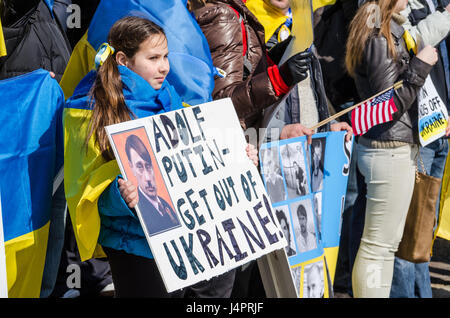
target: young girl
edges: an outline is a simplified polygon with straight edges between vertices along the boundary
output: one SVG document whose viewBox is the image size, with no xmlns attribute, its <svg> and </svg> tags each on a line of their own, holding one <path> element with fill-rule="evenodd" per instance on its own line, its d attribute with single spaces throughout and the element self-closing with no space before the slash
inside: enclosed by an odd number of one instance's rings
<svg viewBox="0 0 450 318">
<path fill-rule="evenodd" d="M 66 195 L 77 238 L 77 242 L 82 259 L 98 256 L 98 243 L 106 254 L 110 263 L 116 297 L 176 297 L 179 293 L 167 294 L 162 280 L 134 208 L 139 200 L 137 188 L 130 182 L 126 182 L 120 178 L 120 171 L 114 158 L 104 127 L 109 125 L 178 109 L 182 107 L 180 98 L 172 87 L 165 79 L 169 71 L 168 50 L 167 40 L 162 29 L 151 21 L 137 17 L 127 17 L 115 22 L 108 35 L 108 43 L 102 47 L 96 57 L 98 69 L 89 73 L 80 83 L 67 103 L 64 119 L 66 141 L 65 156 L 65 177 Z M 253 161 L 257 162 L 256 149 L 248 147 L 246 152 Z"/>
<path fill-rule="evenodd" d="M 399 80 L 403 80 L 403 86 L 393 93 L 394 102 L 397 109 L 393 116 L 393 121 L 375 126 L 359 138 L 357 146 L 357 163 L 367 186 L 367 198 L 364 230 L 352 273 L 353 292 L 355 297 L 389 297 L 394 265 L 394 254 L 402 237 L 405 221 L 413 190 L 415 173 L 415 163 L 417 151 L 417 95 L 432 67 L 437 62 L 437 54 L 434 48 L 427 46 L 414 57 L 409 56 L 403 36 L 404 30 L 401 24 L 402 19 L 398 13 L 406 8 L 407 0 L 380 0 L 366 3 L 358 11 L 351 24 L 347 46 L 346 65 L 350 75 L 354 77 L 358 92 L 362 99 L 366 99 L 391 86 Z"/>
</svg>

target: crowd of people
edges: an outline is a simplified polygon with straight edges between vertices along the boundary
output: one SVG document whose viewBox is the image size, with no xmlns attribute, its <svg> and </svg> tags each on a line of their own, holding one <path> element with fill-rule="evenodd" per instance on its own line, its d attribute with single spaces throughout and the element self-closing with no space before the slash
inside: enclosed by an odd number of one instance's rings
<svg viewBox="0 0 450 318">
<path fill-rule="evenodd" d="M 346 131 L 347 140 L 353 139 L 353 131 L 347 114 L 314 130 L 310 128 L 334 113 L 369 98 L 403 80 L 403 86 L 392 93 L 396 109 L 392 121 L 374 126 L 355 140 L 346 199 L 335 285 L 355 297 L 431 297 L 431 286 L 427 263 L 415 264 L 396 257 L 413 191 L 418 152 L 427 167 L 427 174 L 442 178 L 449 143 L 445 136 L 422 148 L 418 140 L 417 118 L 418 114 L 417 95 L 429 75 L 446 107 L 450 106 L 450 78 L 448 40 L 450 28 L 450 0 L 337 0 L 316 9 L 313 16 L 314 41 L 309 48 L 286 59 L 282 58 L 290 42 L 293 17 L 288 0 L 189 0 L 186 4 L 208 43 L 213 64 L 223 75 L 214 78 L 213 100 L 230 97 L 243 130 L 253 128 L 279 131 L 259 137 L 265 142 L 307 135 L 310 145 L 312 135 L 325 131 Z M 53 211 L 61 223 L 64 240 L 49 240 L 41 297 L 72 297 L 80 295 L 80 291 L 66 287 L 67 265 L 74 262 L 88 267 L 82 276 L 89 281 L 81 295 L 106 295 L 112 289 L 116 297 L 226 298 L 265 296 L 256 261 L 174 293 L 167 293 L 134 208 L 140 202 L 154 209 L 155 217 L 162 217 L 168 209 L 156 194 L 151 159 L 138 141 L 131 142 L 127 154 L 137 175 L 141 176 L 138 187 L 122 179 L 104 128 L 109 125 L 182 108 L 182 99 L 166 77 L 170 71 L 168 39 L 158 22 L 130 15 L 115 22 L 96 57 L 96 69 L 88 73 L 78 85 L 72 97 L 67 96 L 66 109 L 77 108 L 76 112 L 65 111 L 64 128 L 67 140 L 64 164 L 76 167 L 77 175 L 65 176 L 64 184 L 54 196 L 54 202 L 67 200 L 69 212 L 78 209 L 81 198 L 87 195 L 98 204 L 95 209 L 101 221 L 98 241 L 107 257 L 80 262 L 69 213 L 62 213 L 62 204 L 54 204 Z M 4 1 L 1 16 L 6 38 L 13 37 L 19 22 L 34 15 L 36 21 L 45 21 L 58 36 L 48 38 L 38 56 L 27 58 L 34 50 L 8 50 L 14 54 L 0 59 L 0 75 L 3 80 L 41 67 L 53 72 L 56 80 L 60 80 L 73 48 L 86 30 L 87 24 L 77 31 L 64 28 L 69 5 L 75 3 L 81 6 L 84 21 L 89 21 L 99 1 L 55 0 L 51 15 L 40 0 L 29 1 Z M 311 147 L 313 151 L 313 187 L 320 189 L 323 175 L 323 152 L 320 140 L 315 140 Z M 247 155 L 258 166 L 257 145 L 248 144 Z M 379 272 L 380 284 L 368 285 L 368 276 L 375 267 Z M 284 211 L 276 211 L 281 226 L 291 240 Z M 89 194 L 88 179 L 97 178 L 102 187 Z M 270 195 L 286 190 L 275 183 L 268 186 Z M 70 156 L 71 152 L 84 153 L 86 161 L 79 162 Z M 307 218 L 305 208 L 299 204 L 297 211 L 299 221 Z M 311 297 L 323 297 L 323 291 L 310 287 Z M 323 269 L 311 267 L 308 275 L 319 275 Z M 173 224 L 173 213 L 167 212 L 165 222 Z M 295 161 L 297 179 L 304 179 Z M 305 229 L 303 246 L 309 245 Z M 35 45 L 32 39 L 22 39 L 29 45 Z M 86 130 L 85 138 L 80 138 L 79 130 Z M 296 193 L 306 192 L 297 184 Z M 52 46 L 52 53 L 45 50 L 45 45 Z M 36 60 L 51 61 L 44 65 Z"/>
</svg>

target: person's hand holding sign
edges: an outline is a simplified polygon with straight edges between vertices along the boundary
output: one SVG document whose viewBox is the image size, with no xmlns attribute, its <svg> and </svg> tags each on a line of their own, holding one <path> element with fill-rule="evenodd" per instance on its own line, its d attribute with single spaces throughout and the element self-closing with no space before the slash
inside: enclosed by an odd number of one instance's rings
<svg viewBox="0 0 450 318">
<path fill-rule="evenodd" d="M 134 208 L 137 204 L 139 200 L 137 187 L 130 181 L 126 181 L 123 179 L 119 178 L 118 180 L 119 186 L 119 191 L 122 197 L 130 209 Z"/>
<path fill-rule="evenodd" d="M 283 128 L 280 135 L 280 140 L 286 139 L 293 138 L 306 135 L 307 136 L 308 144 L 311 144 L 311 137 L 314 133 L 314 131 L 298 123 L 294 123 L 296 124 L 289 124 L 283 127 Z"/>
<path fill-rule="evenodd" d="M 249 143 L 246 148 L 246 153 L 249 158 L 253 163 L 256 166 L 258 166 L 259 160 L 258 155 L 258 151 L 255 147 L 255 146 Z"/>
<path fill-rule="evenodd" d="M 330 125 L 330 131 L 342 131 L 347 130 L 346 139 L 347 142 L 350 141 L 353 135 L 353 131 L 351 126 L 348 123 L 344 122 L 339 122 Z"/>
</svg>

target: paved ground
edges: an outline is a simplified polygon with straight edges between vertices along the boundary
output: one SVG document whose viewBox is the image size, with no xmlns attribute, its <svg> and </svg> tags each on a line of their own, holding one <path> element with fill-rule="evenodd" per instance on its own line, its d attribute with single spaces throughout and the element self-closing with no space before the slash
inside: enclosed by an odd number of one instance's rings
<svg viewBox="0 0 450 318">
<path fill-rule="evenodd" d="M 438 238 L 435 242 L 433 249 L 433 255 L 430 264 L 430 274 L 433 294 L 433 298 L 450 298 L 450 241 Z"/>
<path fill-rule="evenodd" d="M 430 266 L 430 275 L 432 287 L 433 298 L 450 298 L 450 241 L 438 238 L 435 241 L 433 248 L 433 255 L 431 259 Z M 345 292 L 341 290 L 335 290 L 335 298 L 350 298 L 351 296 Z"/>
</svg>

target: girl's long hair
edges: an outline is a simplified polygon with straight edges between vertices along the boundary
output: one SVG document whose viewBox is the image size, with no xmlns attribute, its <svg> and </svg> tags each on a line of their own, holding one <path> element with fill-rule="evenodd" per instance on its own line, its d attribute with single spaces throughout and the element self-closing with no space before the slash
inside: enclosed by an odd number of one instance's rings
<svg viewBox="0 0 450 318">
<path fill-rule="evenodd" d="M 379 0 L 377 1 L 371 1 L 367 2 L 359 8 L 349 27 L 349 34 L 346 46 L 346 52 L 345 63 L 348 71 L 351 76 L 354 76 L 355 68 L 361 63 L 367 41 L 374 31 L 379 28 L 379 34 L 384 37 L 387 41 L 389 53 L 394 57 L 396 56 L 395 44 L 391 32 L 390 23 L 398 0 Z"/>
<path fill-rule="evenodd" d="M 86 145 L 93 134 L 96 143 L 99 147 L 103 157 L 107 160 L 112 160 L 114 156 L 111 150 L 107 134 L 104 128 L 107 126 L 129 120 L 133 116 L 125 102 L 122 83 L 115 54 L 120 51 L 124 52 L 128 59 L 132 59 L 139 49 L 141 43 L 154 35 L 161 35 L 165 37 L 164 32 L 159 26 L 147 19 L 138 17 L 126 17 L 117 21 L 110 30 L 108 37 L 108 43 L 115 49 L 115 53 L 107 58 L 105 62 L 98 68 L 95 82 L 90 93 L 90 102 L 93 107 L 92 115 L 89 126 L 89 132 L 87 136 Z"/>
</svg>

